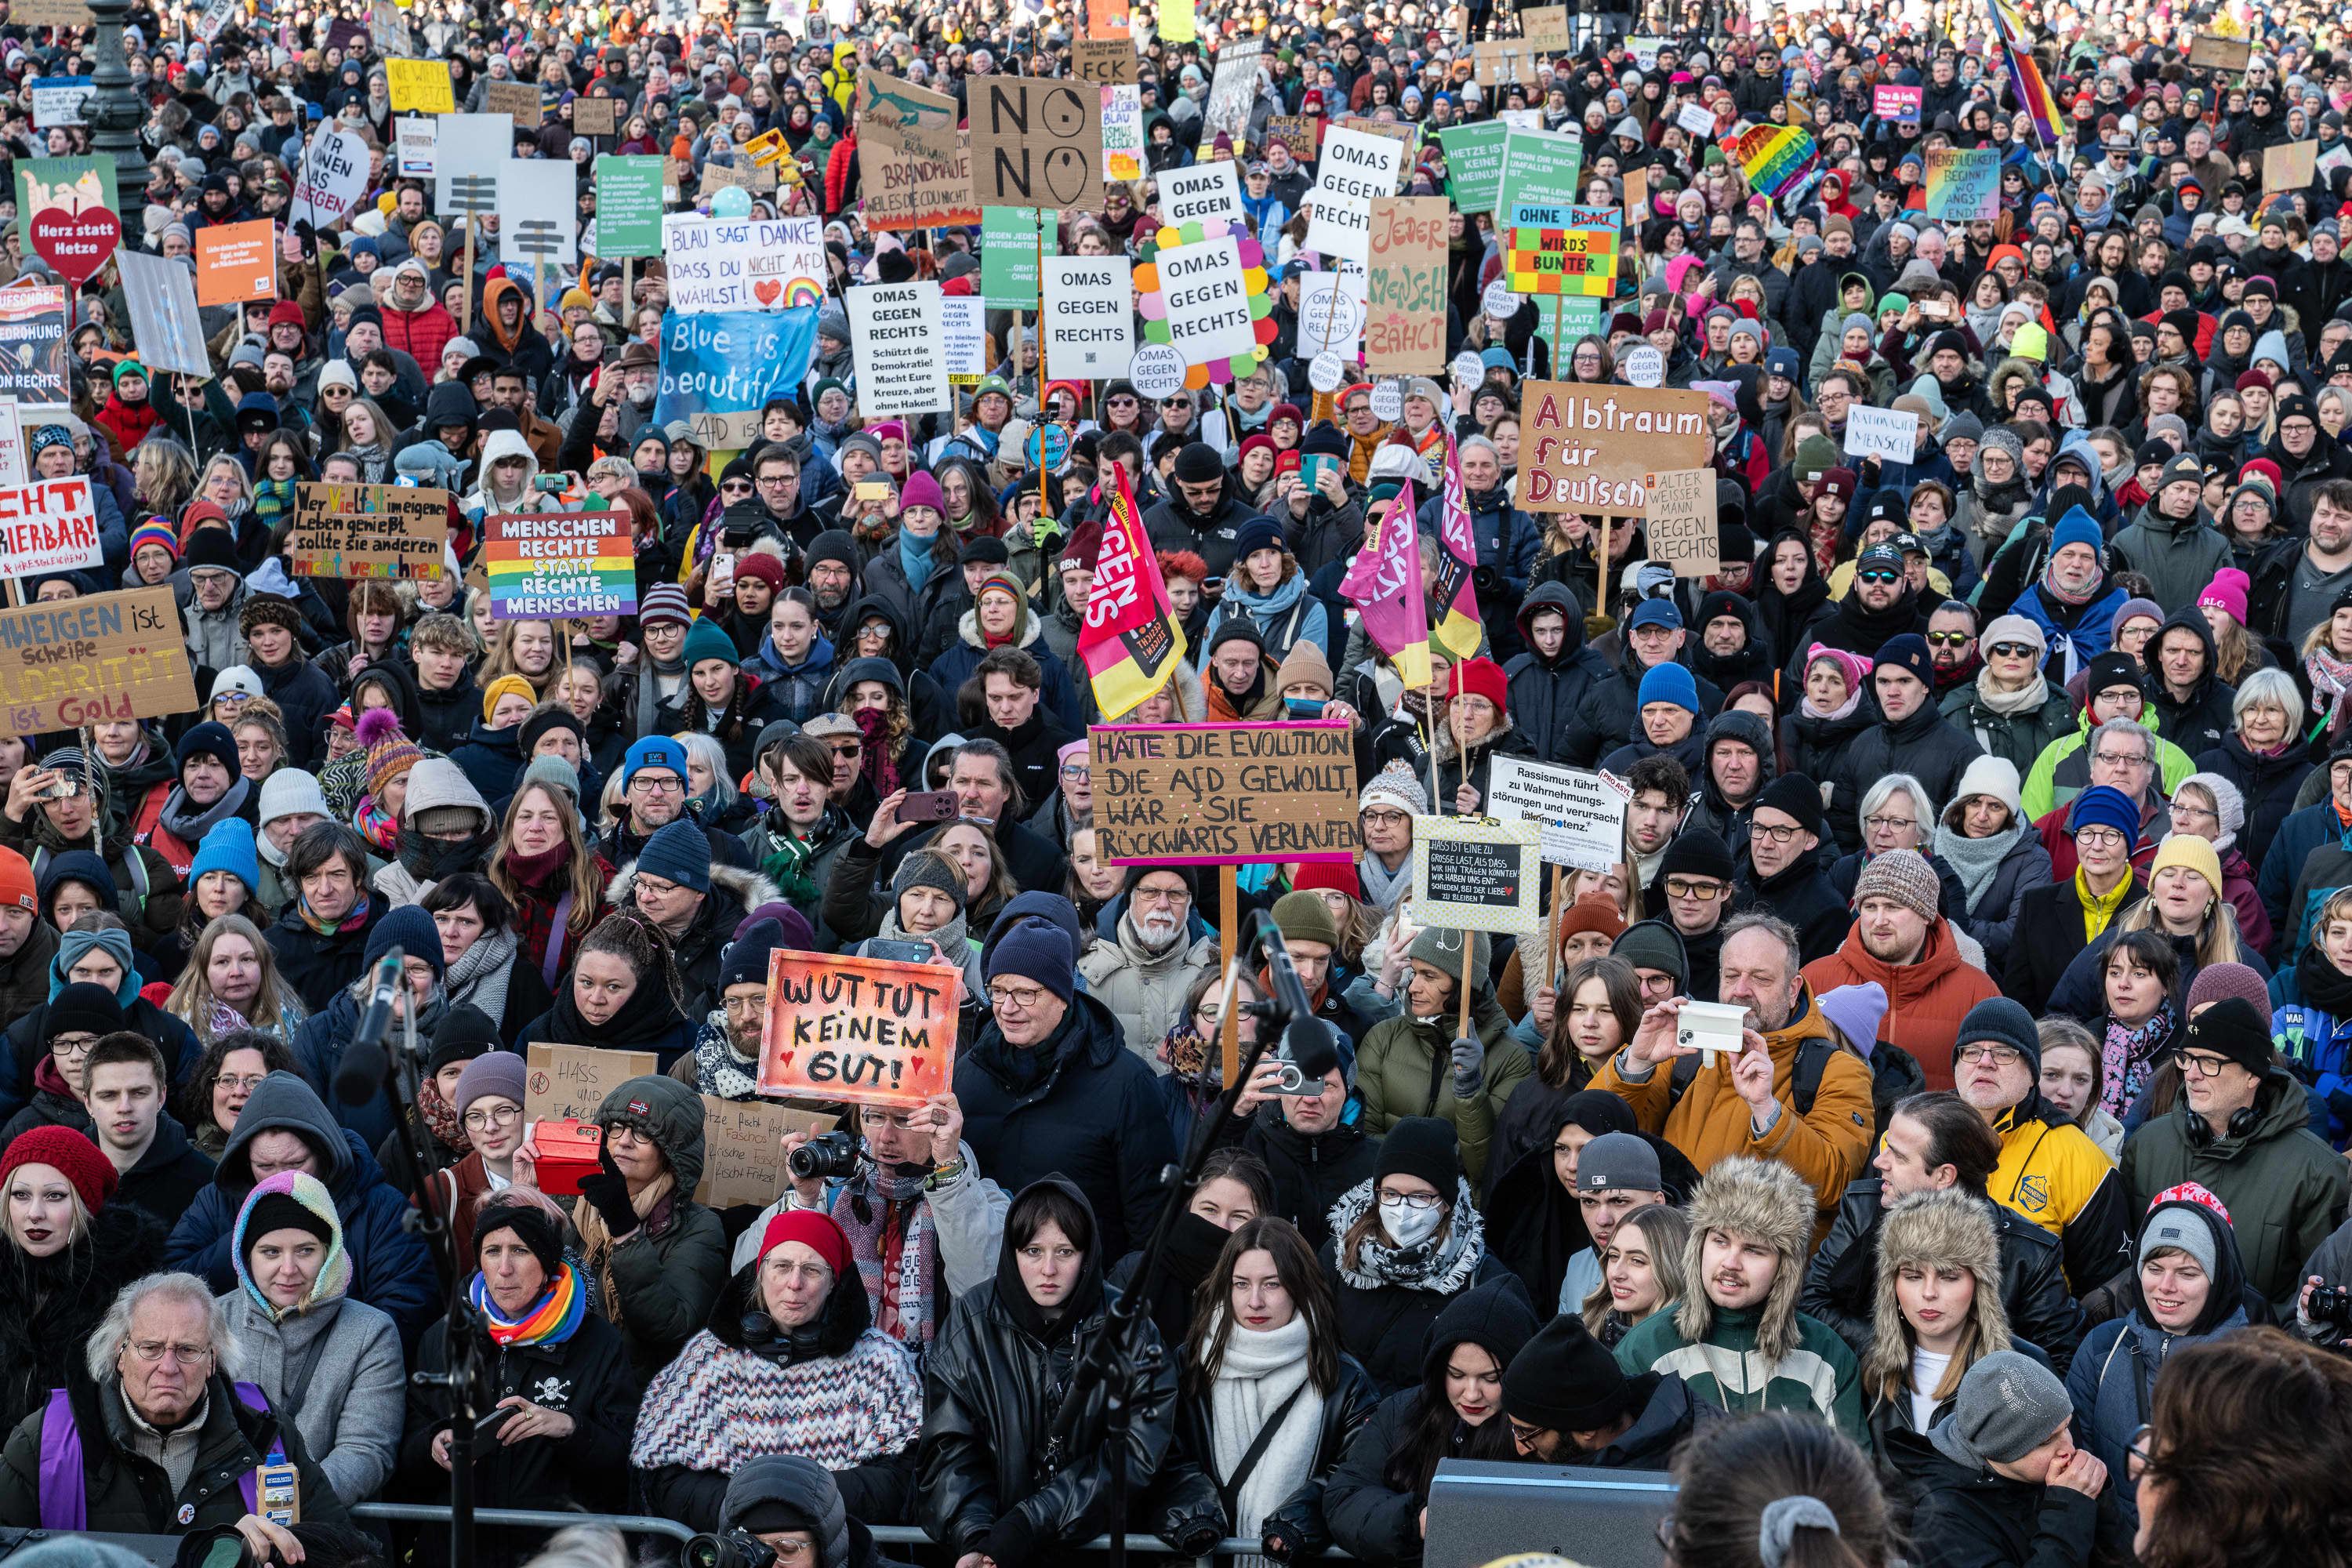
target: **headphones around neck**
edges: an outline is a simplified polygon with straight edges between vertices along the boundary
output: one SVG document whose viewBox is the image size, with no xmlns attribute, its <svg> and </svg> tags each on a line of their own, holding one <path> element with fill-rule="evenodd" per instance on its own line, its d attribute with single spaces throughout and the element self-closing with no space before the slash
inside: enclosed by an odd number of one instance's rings
<svg viewBox="0 0 2352 1568">
<path fill-rule="evenodd" d="M 2251 1136 L 2258 1130 L 2262 1113 L 2257 1106 L 2250 1105 L 2234 1111 L 2229 1120 L 2225 1136 L 2242 1140 Z M 2206 1119 L 2192 1110 L 2188 1113 L 2186 1131 L 2187 1141 L 2192 1148 L 2200 1149 L 2210 1146 L 2217 1139 Z"/>
</svg>

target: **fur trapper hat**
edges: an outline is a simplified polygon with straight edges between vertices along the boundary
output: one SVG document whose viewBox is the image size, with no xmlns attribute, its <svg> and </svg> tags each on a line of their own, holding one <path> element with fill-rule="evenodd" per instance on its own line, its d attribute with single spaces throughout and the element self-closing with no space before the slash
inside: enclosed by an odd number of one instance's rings
<svg viewBox="0 0 2352 1568">
<path fill-rule="evenodd" d="M 1689 1203 L 1690 1234 L 1685 1248 L 1684 1271 L 1689 1284 L 1675 1316 L 1675 1328 L 1686 1343 L 1706 1341 L 1711 1330 L 1714 1304 L 1704 1288 L 1703 1251 L 1706 1234 L 1716 1229 L 1769 1241 L 1780 1259 L 1758 1326 L 1757 1349 L 1769 1364 L 1780 1362 L 1798 1344 L 1797 1305 L 1812 1242 L 1816 1207 L 1813 1190 L 1797 1172 L 1780 1162 L 1736 1156 L 1717 1162 L 1702 1181 Z"/>
</svg>

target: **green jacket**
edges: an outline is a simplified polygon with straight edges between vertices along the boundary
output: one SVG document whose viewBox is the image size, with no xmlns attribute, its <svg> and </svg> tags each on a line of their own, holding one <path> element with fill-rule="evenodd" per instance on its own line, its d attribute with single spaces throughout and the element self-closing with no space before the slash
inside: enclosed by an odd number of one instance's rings
<svg viewBox="0 0 2352 1568">
<path fill-rule="evenodd" d="M 1708 1337 L 1697 1342 L 1685 1342 L 1677 1329 L 1675 1306 L 1669 1302 L 1633 1328 L 1616 1347 L 1616 1359 L 1629 1376 L 1649 1372 L 1680 1374 L 1694 1395 L 1735 1415 L 1764 1410 L 1808 1411 L 1831 1420 L 1866 1451 L 1873 1446 L 1860 1391 L 1858 1361 L 1835 1331 L 1806 1313 L 1796 1313 L 1797 1346 L 1775 1364 L 1766 1364 L 1755 1352 L 1760 1310 L 1715 1308 Z"/>
<path fill-rule="evenodd" d="M 2021 781 L 2033 770 L 2036 761 L 2050 745 L 2075 730 L 2070 700 L 2062 686 L 2046 684 L 2045 700 L 2036 707 L 2003 715 L 1983 702 L 1980 688 L 1983 671 L 1979 676 L 1947 693 L 1940 705 L 1942 713 L 1957 730 L 1972 736 L 1988 754 L 2010 761 L 2018 770 Z"/>
<path fill-rule="evenodd" d="M 2200 1146 L 2191 1144 L 2187 1128 L 2191 1115 L 2184 1097 L 2170 1112 L 2144 1123 L 2124 1144 L 2118 1167 L 2135 1215 L 2144 1215 L 2157 1194 L 2183 1182 L 2199 1182 L 2221 1198 L 2230 1214 L 2248 1281 L 2272 1303 L 2281 1321 L 2292 1322 L 2304 1271 L 2303 1264 L 2345 1219 L 2352 1188 L 2352 1171 L 2345 1157 L 2309 1130 L 2309 1105 L 2302 1086 L 2285 1066 L 2275 1065 L 2256 1093 L 2260 1122 L 2248 1137 L 2220 1136 Z"/>
<path fill-rule="evenodd" d="M 1488 991 L 1481 988 L 1473 996 L 1473 1023 L 1486 1047 L 1481 1090 L 1465 1102 L 1455 1100 L 1450 1047 L 1455 1032 L 1453 1009 L 1438 1023 L 1423 1024 L 1405 1015 L 1384 1019 L 1367 1031 L 1358 1055 L 1357 1085 L 1363 1110 L 1360 1124 L 1366 1131 L 1380 1134 L 1402 1117 L 1433 1116 L 1453 1123 L 1457 1131 L 1463 1168 L 1475 1189 L 1483 1185 L 1486 1163 L 1497 1113 L 1521 1081 L 1533 1076 L 1533 1060 L 1510 1033 L 1510 1022 Z"/>
</svg>

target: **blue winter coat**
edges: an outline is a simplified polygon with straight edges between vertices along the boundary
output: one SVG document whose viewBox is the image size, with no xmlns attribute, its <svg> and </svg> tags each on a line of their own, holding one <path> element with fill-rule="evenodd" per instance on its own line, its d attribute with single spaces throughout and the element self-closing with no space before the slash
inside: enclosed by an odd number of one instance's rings
<svg viewBox="0 0 2352 1568">
<path fill-rule="evenodd" d="M 486 801 L 500 800 L 511 795 L 524 763 L 520 751 L 520 725 L 510 725 L 501 730 L 491 730 L 486 721 L 476 724 L 464 742 L 448 752 L 448 760 L 457 764 Z"/>
<path fill-rule="evenodd" d="M 303 1075 L 314 1085 L 331 1086 L 343 1056 L 359 1021 L 361 1008 L 348 986 L 339 987 L 326 1008 L 302 1022 L 289 1045 Z M 338 1097 L 330 1102 L 331 1113 L 341 1126 L 358 1134 L 366 1148 L 380 1149 L 396 1124 L 389 1097 L 382 1091 L 360 1106 L 345 1104 Z"/>
<path fill-rule="evenodd" d="M 2302 1001 L 2294 963 L 2284 963 L 2269 985 L 2273 1010 L 2272 1030 L 2274 1047 L 2285 1058 L 2315 1105 L 2326 1108 L 2324 1127 L 2315 1121 L 2314 1126 L 2335 1148 L 2343 1149 L 2352 1135 L 2352 1121 L 2329 1104 L 2329 1096 L 2352 1093 L 2352 1016 L 2336 1017 Z"/>
<path fill-rule="evenodd" d="M 2259 868 L 2256 888 L 2277 939 L 2273 950 L 2285 968 L 2294 949 L 2290 944 L 2308 916 L 2306 910 L 2287 910 L 2286 906 L 2312 850 L 2340 841 L 2345 837 L 2330 800 L 2325 800 L 2285 817 L 2273 835 Z"/>
<path fill-rule="evenodd" d="M 762 637 L 756 651 L 742 663 L 741 668 L 761 682 L 760 689 L 777 710 L 777 715 L 801 724 L 825 708 L 824 695 L 836 669 L 836 653 L 831 641 L 819 633 L 801 664 L 787 666 L 770 634 Z"/>
</svg>

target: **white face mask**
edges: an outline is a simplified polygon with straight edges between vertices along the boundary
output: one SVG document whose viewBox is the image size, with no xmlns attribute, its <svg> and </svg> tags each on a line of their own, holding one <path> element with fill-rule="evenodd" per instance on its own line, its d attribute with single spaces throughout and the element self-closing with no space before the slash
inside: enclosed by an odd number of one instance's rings
<svg viewBox="0 0 2352 1568">
<path fill-rule="evenodd" d="M 1441 1205 L 1420 1210 L 1402 1203 L 1383 1200 L 1379 1204 L 1383 1229 L 1400 1248 L 1409 1250 L 1427 1240 L 1447 1218 L 1446 1209 Z"/>
</svg>

